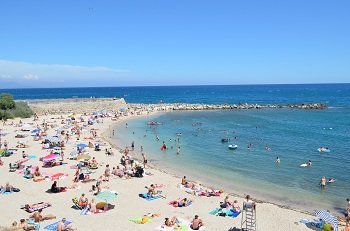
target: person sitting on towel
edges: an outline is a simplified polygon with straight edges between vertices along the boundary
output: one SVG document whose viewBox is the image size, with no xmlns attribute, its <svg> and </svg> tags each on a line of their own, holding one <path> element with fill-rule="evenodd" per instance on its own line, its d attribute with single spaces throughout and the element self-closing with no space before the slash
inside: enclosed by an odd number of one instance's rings
<svg viewBox="0 0 350 231">
<path fill-rule="evenodd" d="M 85 196 L 85 194 L 82 194 L 80 198 L 79 199 L 79 203 L 78 201 L 79 206 L 83 207 L 84 209 L 88 204 L 88 200 Z"/>
<path fill-rule="evenodd" d="M 65 225 L 66 220 L 64 217 L 59 223 L 57 227 L 57 231 L 70 231 L 77 230 L 68 225 Z"/>
<path fill-rule="evenodd" d="M 203 221 L 200 219 L 199 219 L 198 215 L 195 215 L 194 219 L 192 220 L 191 225 L 190 224 L 191 229 L 195 230 L 199 230 L 201 226 L 202 228 L 203 224 Z"/>
<path fill-rule="evenodd" d="M 57 193 L 62 192 L 66 190 L 66 187 L 58 187 L 57 185 L 57 181 L 54 181 L 54 182 L 51 187 L 50 191 L 53 193 Z"/>
</svg>

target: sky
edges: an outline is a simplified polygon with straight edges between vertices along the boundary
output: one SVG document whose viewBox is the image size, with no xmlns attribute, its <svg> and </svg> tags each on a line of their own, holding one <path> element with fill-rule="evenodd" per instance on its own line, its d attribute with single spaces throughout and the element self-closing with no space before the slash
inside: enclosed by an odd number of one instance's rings
<svg viewBox="0 0 350 231">
<path fill-rule="evenodd" d="M 350 83 L 350 0 L 282 0 L 226 0 L 219 1 L 199 0 L 62 0 L 58 1 L 36 0 L 5 0 L 0 3 L 0 88 L 55 87 L 120 86 L 201 85 L 299 83 Z"/>
</svg>

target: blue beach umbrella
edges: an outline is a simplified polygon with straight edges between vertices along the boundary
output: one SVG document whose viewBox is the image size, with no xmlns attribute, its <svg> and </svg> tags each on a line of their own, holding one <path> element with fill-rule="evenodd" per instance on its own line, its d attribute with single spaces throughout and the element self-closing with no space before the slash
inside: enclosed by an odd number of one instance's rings
<svg viewBox="0 0 350 231">
<path fill-rule="evenodd" d="M 78 146 L 76 147 L 83 148 L 84 148 L 88 146 L 89 145 L 81 143 L 76 145 Z"/>
<path fill-rule="evenodd" d="M 32 130 L 31 133 L 39 133 L 40 131 L 40 129 L 36 128 Z"/>
<path fill-rule="evenodd" d="M 314 215 L 321 219 L 327 223 L 329 223 L 334 229 L 334 231 L 337 231 L 338 229 L 338 222 L 337 218 L 330 214 L 328 211 L 324 210 L 315 210 L 314 213 Z"/>
</svg>

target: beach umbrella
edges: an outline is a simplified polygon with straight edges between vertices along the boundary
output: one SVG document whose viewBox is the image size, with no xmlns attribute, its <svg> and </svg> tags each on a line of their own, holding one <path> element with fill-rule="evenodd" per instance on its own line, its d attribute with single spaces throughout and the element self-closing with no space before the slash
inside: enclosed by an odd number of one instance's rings
<svg viewBox="0 0 350 231">
<path fill-rule="evenodd" d="M 54 136 L 46 136 L 45 139 L 48 140 L 53 143 L 57 143 L 61 141 L 60 140 L 58 137 Z"/>
<path fill-rule="evenodd" d="M 47 162 L 54 160 L 56 160 L 59 156 L 60 155 L 50 154 L 42 158 L 42 161 Z"/>
<path fill-rule="evenodd" d="M 89 145 L 81 143 L 76 145 L 78 146 L 76 147 L 80 148 L 84 148 L 88 146 Z"/>
<path fill-rule="evenodd" d="M 315 210 L 314 213 L 314 215 L 321 219 L 327 223 L 329 223 L 334 229 L 335 231 L 339 230 L 337 229 L 338 227 L 338 222 L 337 218 L 330 214 L 328 211 L 324 210 Z"/>
<path fill-rule="evenodd" d="M 24 131 L 30 131 L 32 128 L 33 127 L 29 124 L 23 124 L 21 130 Z"/>
<path fill-rule="evenodd" d="M 117 197 L 117 193 L 110 191 L 104 191 L 99 193 L 98 193 L 96 197 L 101 200 L 108 201 L 115 200 Z"/>
<path fill-rule="evenodd" d="M 87 160 L 91 159 L 91 156 L 90 156 L 86 154 L 82 154 L 78 156 L 77 159 L 78 160 L 84 160 L 82 159 Z"/>
<path fill-rule="evenodd" d="M 40 131 L 40 129 L 38 128 L 36 128 L 32 130 L 31 133 L 39 133 Z"/>
</svg>

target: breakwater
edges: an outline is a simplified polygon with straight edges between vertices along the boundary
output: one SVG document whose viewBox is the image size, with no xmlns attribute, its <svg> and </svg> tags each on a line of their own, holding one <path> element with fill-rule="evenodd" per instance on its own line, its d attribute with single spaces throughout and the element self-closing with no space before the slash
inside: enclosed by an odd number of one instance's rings
<svg viewBox="0 0 350 231">
<path fill-rule="evenodd" d="M 146 111 L 150 112 L 155 111 L 190 110 L 208 110 L 249 109 L 279 108 L 291 108 L 311 110 L 315 110 L 326 109 L 328 105 L 321 103 L 289 104 L 251 104 L 247 103 L 231 104 L 198 104 L 176 103 L 143 104 L 128 104 L 123 98 L 119 99 L 109 98 L 78 98 L 76 99 L 66 99 L 32 100 L 27 101 L 32 110 L 39 115 L 47 113 L 53 114 L 76 113 L 90 113 L 95 111 L 106 110 L 111 113 L 121 111 L 142 112 Z"/>
</svg>

